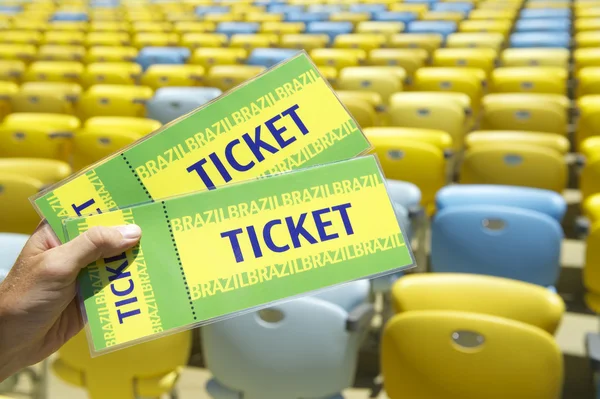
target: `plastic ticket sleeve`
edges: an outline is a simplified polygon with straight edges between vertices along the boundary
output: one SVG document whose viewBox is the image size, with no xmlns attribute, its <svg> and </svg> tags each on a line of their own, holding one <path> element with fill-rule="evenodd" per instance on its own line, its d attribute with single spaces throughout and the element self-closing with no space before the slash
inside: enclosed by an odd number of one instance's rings
<svg viewBox="0 0 600 399">
<path fill-rule="evenodd" d="M 370 145 L 351 116 L 306 54 L 303 52 L 216 100 L 169 124 L 117 154 L 107 158 L 40 194 L 33 201 L 40 215 L 46 218 L 59 238 L 65 241 L 61 223 L 62 218 L 81 216 L 221 186 L 228 183 L 266 176 L 299 168 L 347 159 L 368 151 Z"/>
<path fill-rule="evenodd" d="M 413 256 L 396 218 L 377 159 L 372 155 L 310 168 L 147 204 L 64 221 L 67 237 L 72 238 L 97 225 L 139 224 L 143 232 L 140 244 L 132 250 L 97 262 L 84 269 L 78 279 L 92 351 L 102 352 L 220 319 L 281 300 L 349 281 L 385 274 L 413 265 Z"/>
</svg>

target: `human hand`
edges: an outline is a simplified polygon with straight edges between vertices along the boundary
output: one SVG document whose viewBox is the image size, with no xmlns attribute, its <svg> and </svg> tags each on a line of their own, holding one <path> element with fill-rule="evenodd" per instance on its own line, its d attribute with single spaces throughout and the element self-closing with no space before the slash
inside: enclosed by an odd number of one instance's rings
<svg viewBox="0 0 600 399">
<path fill-rule="evenodd" d="M 135 245 L 141 237 L 141 229 L 136 225 L 128 225 L 113 227 L 95 227 L 62 246 L 48 224 L 44 222 L 36 230 L 26 244 L 12 269 L 0 287 L 0 382 L 22 368 L 41 361 L 57 350 L 84 327 L 76 298 L 76 278 L 82 268 L 101 258 L 115 256 Z"/>
</svg>

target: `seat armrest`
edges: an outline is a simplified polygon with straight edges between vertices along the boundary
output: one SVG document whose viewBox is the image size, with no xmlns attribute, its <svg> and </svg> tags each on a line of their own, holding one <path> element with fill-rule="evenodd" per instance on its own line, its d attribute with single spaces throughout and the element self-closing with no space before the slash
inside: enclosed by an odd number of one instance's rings
<svg viewBox="0 0 600 399">
<path fill-rule="evenodd" d="M 588 333 L 586 336 L 586 348 L 588 357 L 589 357 L 593 372 L 596 373 L 600 372 L 600 334 L 596 333 Z"/>
<path fill-rule="evenodd" d="M 369 325 L 375 313 L 373 304 L 367 303 L 363 303 L 356 307 L 351 311 L 349 312 L 348 317 L 346 323 L 346 331 L 353 332 L 360 331 L 364 326 Z"/>
</svg>

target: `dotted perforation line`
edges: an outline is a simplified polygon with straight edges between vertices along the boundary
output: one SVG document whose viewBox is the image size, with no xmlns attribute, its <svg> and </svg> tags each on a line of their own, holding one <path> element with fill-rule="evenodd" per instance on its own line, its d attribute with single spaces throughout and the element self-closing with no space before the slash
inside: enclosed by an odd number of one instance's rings
<svg viewBox="0 0 600 399">
<path fill-rule="evenodd" d="M 138 175 L 124 154 L 125 153 L 120 153 L 121 156 L 135 177 L 146 194 L 149 200 L 153 200 L 153 199 L 146 187 L 143 183 Z"/>
<path fill-rule="evenodd" d="M 165 201 L 161 201 L 161 202 L 169 231 L 177 259 L 182 277 L 188 298 L 193 317 L 196 322 L 197 318 L 188 283 L 185 274 L 179 253 L 171 226 L 169 220 L 167 209 L 165 203 Z"/>
</svg>

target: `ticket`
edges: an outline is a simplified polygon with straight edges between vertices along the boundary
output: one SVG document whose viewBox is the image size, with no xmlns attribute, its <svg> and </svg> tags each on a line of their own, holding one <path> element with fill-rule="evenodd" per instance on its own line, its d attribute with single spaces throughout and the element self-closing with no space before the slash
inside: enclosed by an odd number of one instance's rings
<svg viewBox="0 0 600 399">
<path fill-rule="evenodd" d="M 397 220 L 377 158 L 371 155 L 281 174 L 262 179 L 228 185 L 218 189 L 189 194 L 151 203 L 63 221 L 66 237 L 72 238 L 97 225 L 108 226 L 135 223 L 142 228 L 142 241 L 133 249 L 113 257 L 100 260 L 83 269 L 78 282 L 92 352 L 107 351 L 235 315 L 241 312 L 265 307 L 285 298 L 293 297 L 341 283 L 394 272 L 414 264 L 412 253 Z"/>
<path fill-rule="evenodd" d="M 174 121 L 116 154 L 110 156 L 33 198 L 34 205 L 42 217 L 46 218 L 59 238 L 64 241 L 61 219 L 75 217 L 162 199 L 176 195 L 215 188 L 228 183 L 262 177 L 299 168 L 347 159 L 368 151 L 370 145 L 355 122 L 304 51 L 296 56 L 202 107 Z"/>
</svg>

